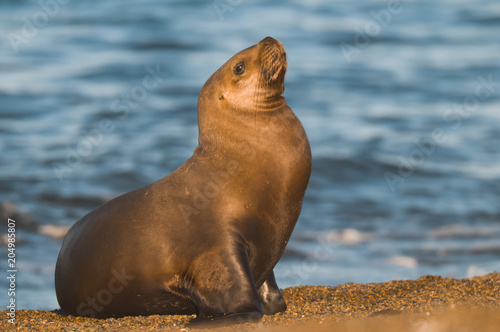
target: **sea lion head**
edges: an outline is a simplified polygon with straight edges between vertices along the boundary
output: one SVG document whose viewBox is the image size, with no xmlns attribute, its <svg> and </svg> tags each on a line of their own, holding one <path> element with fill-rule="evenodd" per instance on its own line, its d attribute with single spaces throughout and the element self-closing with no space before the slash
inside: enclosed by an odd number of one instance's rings
<svg viewBox="0 0 500 332">
<path fill-rule="evenodd" d="M 208 107 L 212 109 L 225 109 L 255 112 L 260 111 L 273 110 L 283 107 L 287 103 L 282 95 L 284 91 L 284 79 L 287 66 L 286 53 L 281 42 L 271 37 L 266 37 L 257 44 L 241 51 L 232 57 L 209 78 L 202 89 L 198 104 L 199 118 L 203 116 L 202 112 Z"/>
</svg>

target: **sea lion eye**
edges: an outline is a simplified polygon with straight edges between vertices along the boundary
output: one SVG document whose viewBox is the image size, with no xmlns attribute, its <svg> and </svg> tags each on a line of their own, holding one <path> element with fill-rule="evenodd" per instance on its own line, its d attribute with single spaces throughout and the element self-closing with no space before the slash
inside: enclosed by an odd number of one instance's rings
<svg viewBox="0 0 500 332">
<path fill-rule="evenodd" d="M 237 75 L 242 75 L 244 73 L 245 69 L 245 67 L 244 62 L 241 62 L 237 64 L 234 68 L 234 73 Z"/>
</svg>

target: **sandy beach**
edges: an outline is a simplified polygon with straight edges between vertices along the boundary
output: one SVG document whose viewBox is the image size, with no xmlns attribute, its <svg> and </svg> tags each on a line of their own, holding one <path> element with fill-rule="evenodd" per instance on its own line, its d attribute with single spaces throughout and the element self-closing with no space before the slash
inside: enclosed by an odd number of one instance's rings
<svg viewBox="0 0 500 332">
<path fill-rule="evenodd" d="M 255 324 L 244 324 L 221 328 L 218 330 L 255 330 L 278 331 L 298 330 L 331 331 L 427 331 L 498 331 L 500 324 L 500 273 L 495 273 L 467 279 L 454 279 L 435 276 L 425 276 L 415 280 L 399 280 L 382 283 L 359 284 L 349 283 L 334 287 L 316 286 L 301 286 L 288 288 L 283 291 L 288 307 L 286 312 L 264 317 L 261 321 Z M 185 329 L 184 325 L 194 316 L 169 316 L 127 317 L 116 319 L 96 319 L 68 316 L 56 311 L 18 310 L 14 326 L 7 321 L 7 311 L 1 311 L 0 330 L 37 331 L 151 331 L 155 330 L 168 331 L 177 331 Z"/>
</svg>

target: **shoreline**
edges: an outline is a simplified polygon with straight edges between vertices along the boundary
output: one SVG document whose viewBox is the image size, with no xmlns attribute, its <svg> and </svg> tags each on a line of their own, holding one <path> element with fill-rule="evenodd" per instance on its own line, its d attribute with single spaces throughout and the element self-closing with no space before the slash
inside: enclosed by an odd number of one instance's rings
<svg viewBox="0 0 500 332">
<path fill-rule="evenodd" d="M 391 326 L 394 326 L 394 331 L 399 331 L 404 328 L 417 331 L 425 325 L 442 326 L 449 328 L 450 324 L 461 326 L 472 324 L 473 330 L 494 331 L 500 326 L 500 273 L 496 272 L 482 276 L 464 279 L 455 279 L 436 276 L 425 276 L 415 280 L 397 280 L 381 283 L 356 284 L 350 283 L 334 286 L 298 286 L 284 289 L 283 294 L 288 306 L 286 312 L 264 317 L 259 323 L 238 325 L 221 328 L 225 330 L 254 329 L 274 330 L 289 329 L 336 329 L 354 331 L 392 331 Z M 195 315 L 144 316 L 103 319 L 97 319 L 62 315 L 53 311 L 17 310 L 15 325 L 7 322 L 7 310 L 1 311 L 0 330 L 37 331 L 55 330 L 118 331 L 128 331 L 132 330 L 151 331 L 160 329 L 164 331 L 179 331 Z"/>
</svg>

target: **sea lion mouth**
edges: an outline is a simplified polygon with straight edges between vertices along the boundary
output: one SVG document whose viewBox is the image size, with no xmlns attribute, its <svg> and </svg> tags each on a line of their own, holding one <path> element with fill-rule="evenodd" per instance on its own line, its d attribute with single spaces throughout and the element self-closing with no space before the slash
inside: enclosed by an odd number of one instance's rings
<svg viewBox="0 0 500 332">
<path fill-rule="evenodd" d="M 271 99 L 280 95 L 284 92 L 284 79 L 287 66 L 286 53 L 281 43 L 272 37 L 265 37 L 259 44 L 261 45 L 260 58 L 261 61 L 259 75 L 259 90 L 265 95 L 265 99 Z"/>
</svg>

